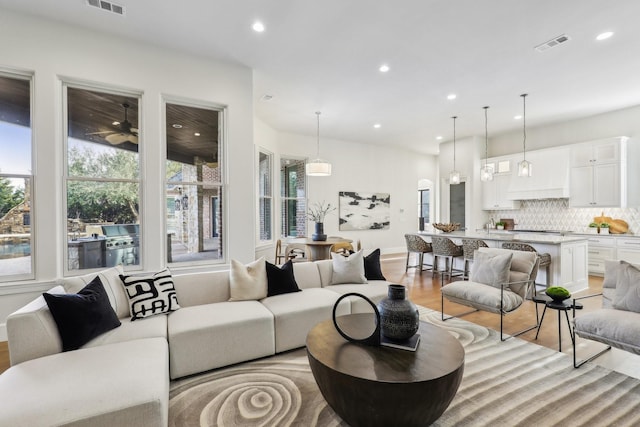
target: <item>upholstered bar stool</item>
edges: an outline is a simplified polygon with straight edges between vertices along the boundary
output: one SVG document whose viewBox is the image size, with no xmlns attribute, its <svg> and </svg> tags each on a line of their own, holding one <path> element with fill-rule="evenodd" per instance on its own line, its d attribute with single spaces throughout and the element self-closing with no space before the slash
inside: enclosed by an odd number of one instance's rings
<svg viewBox="0 0 640 427">
<path fill-rule="evenodd" d="M 550 284 L 550 278 L 551 255 L 548 253 L 541 253 L 537 252 L 535 248 L 530 245 L 525 243 L 515 242 L 503 242 L 502 247 L 506 249 L 526 251 L 530 252 L 534 252 L 538 255 L 539 261 L 539 268 L 545 268 L 546 275 L 546 279 L 545 288 L 548 288 Z M 534 296 L 535 294 L 535 285 L 534 287 Z"/>
<path fill-rule="evenodd" d="M 405 234 L 405 237 L 407 249 L 407 255 L 405 272 L 407 272 L 408 268 L 419 268 L 420 274 L 422 274 L 424 262 L 424 254 L 427 253 L 432 252 L 432 245 L 424 240 L 421 236 L 413 234 Z M 409 265 L 409 258 L 412 253 L 418 253 L 417 258 L 418 257 L 416 265 Z"/>
<path fill-rule="evenodd" d="M 454 271 L 460 275 L 465 273 L 461 270 L 455 270 L 453 267 L 455 258 L 463 257 L 463 245 L 456 245 L 450 238 L 438 236 L 433 236 L 432 238 L 433 258 L 434 256 L 433 267 L 434 274 L 438 267 L 438 261 L 441 257 L 445 259 L 445 269 L 442 273 L 442 277 L 444 280 L 444 274 L 448 275 L 450 280 L 454 275 Z"/>
<path fill-rule="evenodd" d="M 474 256 L 474 252 L 480 247 L 489 247 L 483 240 L 477 239 L 462 239 L 463 253 L 464 264 L 463 271 L 463 276 L 466 280 L 469 275 L 469 266 L 472 261 L 473 263 Z"/>
</svg>

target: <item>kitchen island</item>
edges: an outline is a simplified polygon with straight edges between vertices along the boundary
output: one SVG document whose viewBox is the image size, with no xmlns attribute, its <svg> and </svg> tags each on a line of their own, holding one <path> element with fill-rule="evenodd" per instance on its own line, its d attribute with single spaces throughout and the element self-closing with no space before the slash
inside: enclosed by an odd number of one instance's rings
<svg viewBox="0 0 640 427">
<path fill-rule="evenodd" d="M 462 244 L 462 238 L 482 240 L 490 247 L 502 247 L 502 242 L 518 242 L 530 244 L 540 253 L 549 253 L 551 257 L 550 275 L 547 279 L 545 269 L 539 269 L 536 282 L 553 286 L 561 286 L 574 293 L 588 288 L 588 236 L 582 235 L 538 232 L 528 232 L 489 230 L 491 231 L 459 231 L 448 233 L 437 231 L 421 231 L 417 233 L 429 242 L 431 236 L 441 236 L 450 238 L 457 244 Z M 454 267 L 462 269 L 463 260 L 459 259 Z"/>
</svg>

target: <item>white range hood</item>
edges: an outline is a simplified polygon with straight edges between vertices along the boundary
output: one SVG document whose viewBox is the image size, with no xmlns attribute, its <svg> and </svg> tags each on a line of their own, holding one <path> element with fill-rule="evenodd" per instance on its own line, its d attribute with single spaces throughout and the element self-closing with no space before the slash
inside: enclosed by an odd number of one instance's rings
<svg viewBox="0 0 640 427">
<path fill-rule="evenodd" d="M 569 198 L 569 169 L 570 149 L 567 147 L 559 147 L 532 151 L 526 153 L 526 159 L 532 163 L 532 176 L 528 177 L 520 177 L 516 174 L 512 175 L 507 192 L 507 198 L 513 200 L 550 199 L 554 199 Z"/>
</svg>

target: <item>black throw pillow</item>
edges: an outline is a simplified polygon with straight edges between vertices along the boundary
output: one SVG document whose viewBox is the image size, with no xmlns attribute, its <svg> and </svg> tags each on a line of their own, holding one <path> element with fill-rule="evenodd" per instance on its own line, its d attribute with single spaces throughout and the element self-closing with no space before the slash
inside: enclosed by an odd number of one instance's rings
<svg viewBox="0 0 640 427">
<path fill-rule="evenodd" d="M 367 280 L 386 280 L 382 273 L 380 265 L 380 248 L 376 249 L 368 255 L 364 257 L 365 276 Z"/>
<path fill-rule="evenodd" d="M 54 294 L 44 293 L 43 296 L 56 323 L 63 345 L 63 352 L 77 349 L 94 338 L 121 325 L 121 323 L 112 307 L 100 278 L 96 277 L 76 294 Z"/>
<path fill-rule="evenodd" d="M 300 290 L 294 276 L 293 265 L 292 261 L 290 260 L 283 264 L 281 268 L 266 261 L 266 268 L 268 292 L 267 296 L 271 296 L 301 291 Z"/>
</svg>

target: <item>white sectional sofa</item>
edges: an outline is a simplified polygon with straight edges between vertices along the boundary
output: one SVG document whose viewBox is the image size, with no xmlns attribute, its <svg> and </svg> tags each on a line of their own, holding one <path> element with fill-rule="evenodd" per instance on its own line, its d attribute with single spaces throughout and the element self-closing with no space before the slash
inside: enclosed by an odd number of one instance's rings
<svg viewBox="0 0 640 427">
<path fill-rule="evenodd" d="M 371 280 L 366 284 L 345 284 L 331 285 L 333 271 L 332 260 L 294 263 L 295 280 L 302 291 L 273 296 L 253 301 L 230 301 L 230 273 L 225 271 L 173 275 L 173 280 L 180 308 L 173 312 L 131 321 L 128 301 L 119 276 L 122 272 L 118 266 L 98 273 L 122 325 L 93 339 L 77 350 L 62 353 L 62 343 L 54 320 L 42 296 L 7 317 L 11 368 L 0 376 L 0 425 L 25 426 L 71 425 L 78 426 L 167 426 L 169 380 L 305 346 L 306 333 L 317 323 L 330 318 L 333 307 L 340 295 L 349 292 L 359 292 L 377 303 L 387 295 L 388 281 Z M 49 293 L 76 293 L 95 277 L 96 273 L 67 279 Z M 357 297 L 342 300 L 337 310 L 338 315 L 367 310 L 367 304 Z"/>
</svg>

